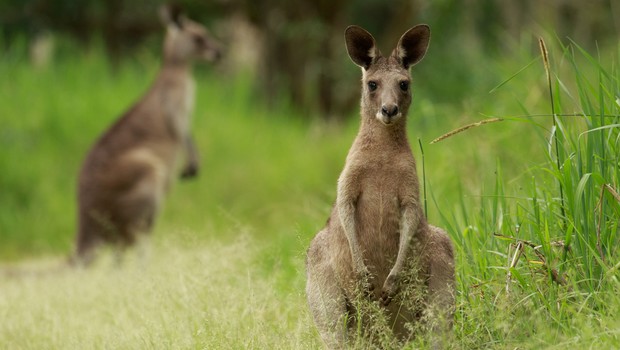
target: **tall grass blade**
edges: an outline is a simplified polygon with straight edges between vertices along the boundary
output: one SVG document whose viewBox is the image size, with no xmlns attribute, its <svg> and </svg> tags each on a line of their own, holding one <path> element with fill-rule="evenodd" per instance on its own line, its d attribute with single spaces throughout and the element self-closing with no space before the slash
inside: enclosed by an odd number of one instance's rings
<svg viewBox="0 0 620 350">
<path fill-rule="evenodd" d="M 420 138 L 418 138 L 418 141 L 421 153 L 422 163 L 422 173 L 423 191 L 424 211 L 426 219 L 428 219 L 428 215 L 427 196 L 426 180 L 425 165 L 425 158 L 423 146 Z"/>
<path fill-rule="evenodd" d="M 503 81 L 494 87 L 489 91 L 489 95 L 493 93 L 506 84 L 532 65 L 537 61 L 538 61 L 538 58 L 535 58 L 508 78 Z"/>
<path fill-rule="evenodd" d="M 555 129 L 557 124 L 556 119 L 556 115 L 553 91 L 551 79 L 550 63 L 549 62 L 548 53 L 543 37 L 539 38 L 539 43 L 541 54 L 543 58 L 544 67 L 546 72 L 548 87 L 550 101 L 551 107 L 551 111 L 554 129 Z M 562 162 L 560 153 L 559 140 L 556 132 L 553 133 L 554 137 L 556 156 L 556 163 L 557 169 L 559 172 L 561 168 L 560 165 Z M 563 219 L 563 228 L 566 228 L 564 200 L 563 186 L 561 181 L 559 181 L 559 186 L 561 205 L 561 212 Z"/>
</svg>

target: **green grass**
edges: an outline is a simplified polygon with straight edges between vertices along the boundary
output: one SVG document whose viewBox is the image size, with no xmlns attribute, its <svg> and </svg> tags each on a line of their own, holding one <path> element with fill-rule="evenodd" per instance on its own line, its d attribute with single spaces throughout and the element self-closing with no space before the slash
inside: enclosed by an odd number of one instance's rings
<svg viewBox="0 0 620 350">
<path fill-rule="evenodd" d="M 0 318 L 12 321 L 0 323 L 0 348 L 217 348 L 293 349 L 320 348 L 320 342 L 306 308 L 304 259 L 309 240 L 323 226 L 335 197 L 336 180 L 357 129 L 357 115 L 341 126 L 323 122 L 318 117 L 303 121 L 285 102 L 270 110 L 252 90 L 252 79 L 202 67 L 196 70 L 198 92 L 193 131 L 201 153 L 202 166 L 197 180 L 175 183 L 159 218 L 146 257 L 133 256 L 120 270 L 105 260 L 92 270 L 56 270 L 72 249 L 75 226 L 75 182 L 80 163 L 95 138 L 147 88 L 157 71 L 157 59 L 147 52 L 113 70 L 96 49 L 88 54 L 63 55 L 47 69 L 34 70 L 14 52 L 0 58 L 0 259 L 4 262 L 0 276 Z M 551 50 L 552 101 L 549 95 L 544 65 L 536 53 L 521 53 L 510 61 L 486 61 L 490 75 L 502 78 L 488 86 L 488 77 L 471 76 L 471 81 L 482 81 L 466 101 L 452 102 L 425 94 L 424 87 L 434 74 L 416 74 L 425 64 L 415 67 L 415 95 L 409 121 L 410 141 L 422 168 L 418 138 L 424 147 L 429 221 L 447 228 L 456 246 L 458 295 L 453 349 L 488 348 L 504 349 L 577 348 L 620 348 L 618 236 L 620 205 L 613 192 L 619 192 L 619 84 L 617 55 L 602 53 L 599 60 L 574 45 Z M 472 128 L 434 144 L 428 142 L 449 131 L 489 117 L 500 117 L 505 120 Z M 551 102 L 557 117 L 552 138 Z M 358 90 L 359 80 L 354 79 L 350 88 Z"/>
<path fill-rule="evenodd" d="M 525 169 L 525 173 L 515 180 L 498 164 L 494 186 L 484 193 L 474 211 L 466 211 L 467 203 L 461 204 L 462 213 L 443 211 L 444 223 L 460 235 L 454 236 L 459 252 L 459 289 L 461 296 L 457 321 L 463 332 L 459 345 L 466 348 L 484 346 L 539 348 L 543 347 L 616 348 L 620 345 L 620 325 L 616 316 L 618 301 L 619 277 L 617 265 L 620 199 L 617 195 L 619 181 L 618 144 L 620 137 L 620 105 L 617 100 L 619 77 L 615 66 L 609 72 L 577 45 L 564 48 L 562 59 L 572 70 L 571 83 L 559 76 L 553 64 L 548 68 L 551 75 L 548 114 L 549 123 L 537 126 L 544 130 L 548 141 L 539 145 L 539 152 L 545 155 L 546 161 Z M 583 60 L 597 73 L 590 77 L 580 67 L 579 60 Z M 470 320 L 480 311 L 484 321 L 481 325 Z M 534 122 L 534 116 L 523 118 L 511 118 L 511 122 L 521 121 Z"/>
</svg>

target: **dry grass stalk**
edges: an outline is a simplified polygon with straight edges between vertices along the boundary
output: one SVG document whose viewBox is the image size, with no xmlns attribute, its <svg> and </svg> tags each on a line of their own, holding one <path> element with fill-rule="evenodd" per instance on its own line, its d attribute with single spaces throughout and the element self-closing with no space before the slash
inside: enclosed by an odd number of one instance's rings
<svg viewBox="0 0 620 350">
<path fill-rule="evenodd" d="M 550 66 L 548 56 L 548 51 L 547 49 L 543 38 L 539 38 L 539 45 L 541 53 L 543 60 L 544 66 L 546 73 L 549 86 L 551 86 L 551 79 Z"/>
<path fill-rule="evenodd" d="M 494 233 L 494 236 L 502 238 L 509 239 L 516 241 L 516 250 L 510 265 L 507 278 L 506 292 L 509 292 L 509 283 L 512 277 L 510 269 L 515 267 L 521 255 L 524 254 L 524 247 L 527 246 L 533 249 L 539 260 L 542 265 L 542 268 L 548 270 L 550 273 L 552 280 L 559 285 L 566 285 L 567 283 L 564 277 L 556 269 L 551 267 L 547 264 L 547 260 L 543 253 L 538 249 L 542 246 L 529 241 Z M 565 247 L 564 243 L 560 240 L 555 242 L 551 242 L 551 245 Z"/>
<path fill-rule="evenodd" d="M 430 144 L 432 144 L 436 143 L 453 136 L 457 134 L 467 130 L 471 128 L 480 126 L 486 124 L 498 122 L 505 120 L 502 118 L 490 118 L 484 120 L 466 125 L 459 128 L 451 131 L 437 138 L 430 142 Z"/>
<path fill-rule="evenodd" d="M 520 241 L 516 244 L 516 249 L 510 264 L 507 276 L 506 287 L 506 293 L 508 294 L 510 291 L 509 286 L 512 279 L 512 276 L 511 269 L 515 267 L 519 259 L 523 252 L 524 247 L 524 243 Z M 514 246 L 510 243 L 510 247 Z"/>
</svg>

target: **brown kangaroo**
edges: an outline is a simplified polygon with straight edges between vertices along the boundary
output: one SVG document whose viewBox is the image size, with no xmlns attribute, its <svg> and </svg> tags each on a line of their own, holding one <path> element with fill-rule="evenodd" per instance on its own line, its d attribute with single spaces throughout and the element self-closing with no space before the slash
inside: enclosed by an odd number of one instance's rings
<svg viewBox="0 0 620 350">
<path fill-rule="evenodd" d="M 426 52 L 430 38 L 430 28 L 426 25 L 418 25 L 404 33 L 390 56 L 384 57 L 378 49 L 371 34 L 357 25 L 348 27 L 345 32 L 346 47 L 351 60 L 362 68 L 361 126 L 347 157 L 345 166 L 338 181 L 336 202 L 326 226 L 317 234 L 311 243 L 307 255 L 307 280 L 306 291 L 310 309 L 322 339 L 329 348 L 341 348 L 350 345 L 356 330 L 372 327 L 371 317 L 359 316 L 356 300 L 365 300 L 378 307 L 387 317 L 388 326 L 400 342 L 414 337 L 411 324 L 424 322 L 438 338 L 432 342 L 439 345 L 440 335 L 452 328 L 455 286 L 453 246 L 446 232 L 427 223 L 419 199 L 419 187 L 415 161 L 406 135 L 406 118 L 412 99 L 409 68 L 419 62 Z M 416 296 L 410 291 L 419 291 Z"/>
<path fill-rule="evenodd" d="M 102 135 L 89 152 L 81 169 L 78 186 L 78 226 L 75 257 L 76 262 L 86 264 L 93 259 L 96 248 L 105 242 L 123 249 L 134 243 L 140 236 L 150 231 L 163 199 L 174 177 L 180 157 L 186 152 L 186 163 L 181 173 L 182 178 L 196 177 L 198 170 L 198 155 L 190 134 L 190 123 L 194 100 L 195 85 L 191 71 L 193 60 L 215 61 L 220 55 L 220 46 L 211 36 L 205 27 L 185 17 L 177 7 L 167 6 L 161 9 L 160 14 L 167 30 L 163 48 L 163 65 L 149 91 Z"/>
</svg>

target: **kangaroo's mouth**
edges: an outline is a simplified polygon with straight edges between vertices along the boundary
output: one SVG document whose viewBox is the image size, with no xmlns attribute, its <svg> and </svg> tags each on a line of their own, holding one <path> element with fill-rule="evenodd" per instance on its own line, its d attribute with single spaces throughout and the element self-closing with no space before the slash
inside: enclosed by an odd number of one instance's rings
<svg viewBox="0 0 620 350">
<path fill-rule="evenodd" d="M 402 113 L 398 113 L 395 115 L 391 116 L 387 116 L 380 112 L 376 114 L 376 118 L 383 124 L 387 126 L 390 126 L 394 124 L 398 120 L 402 117 Z"/>
</svg>

